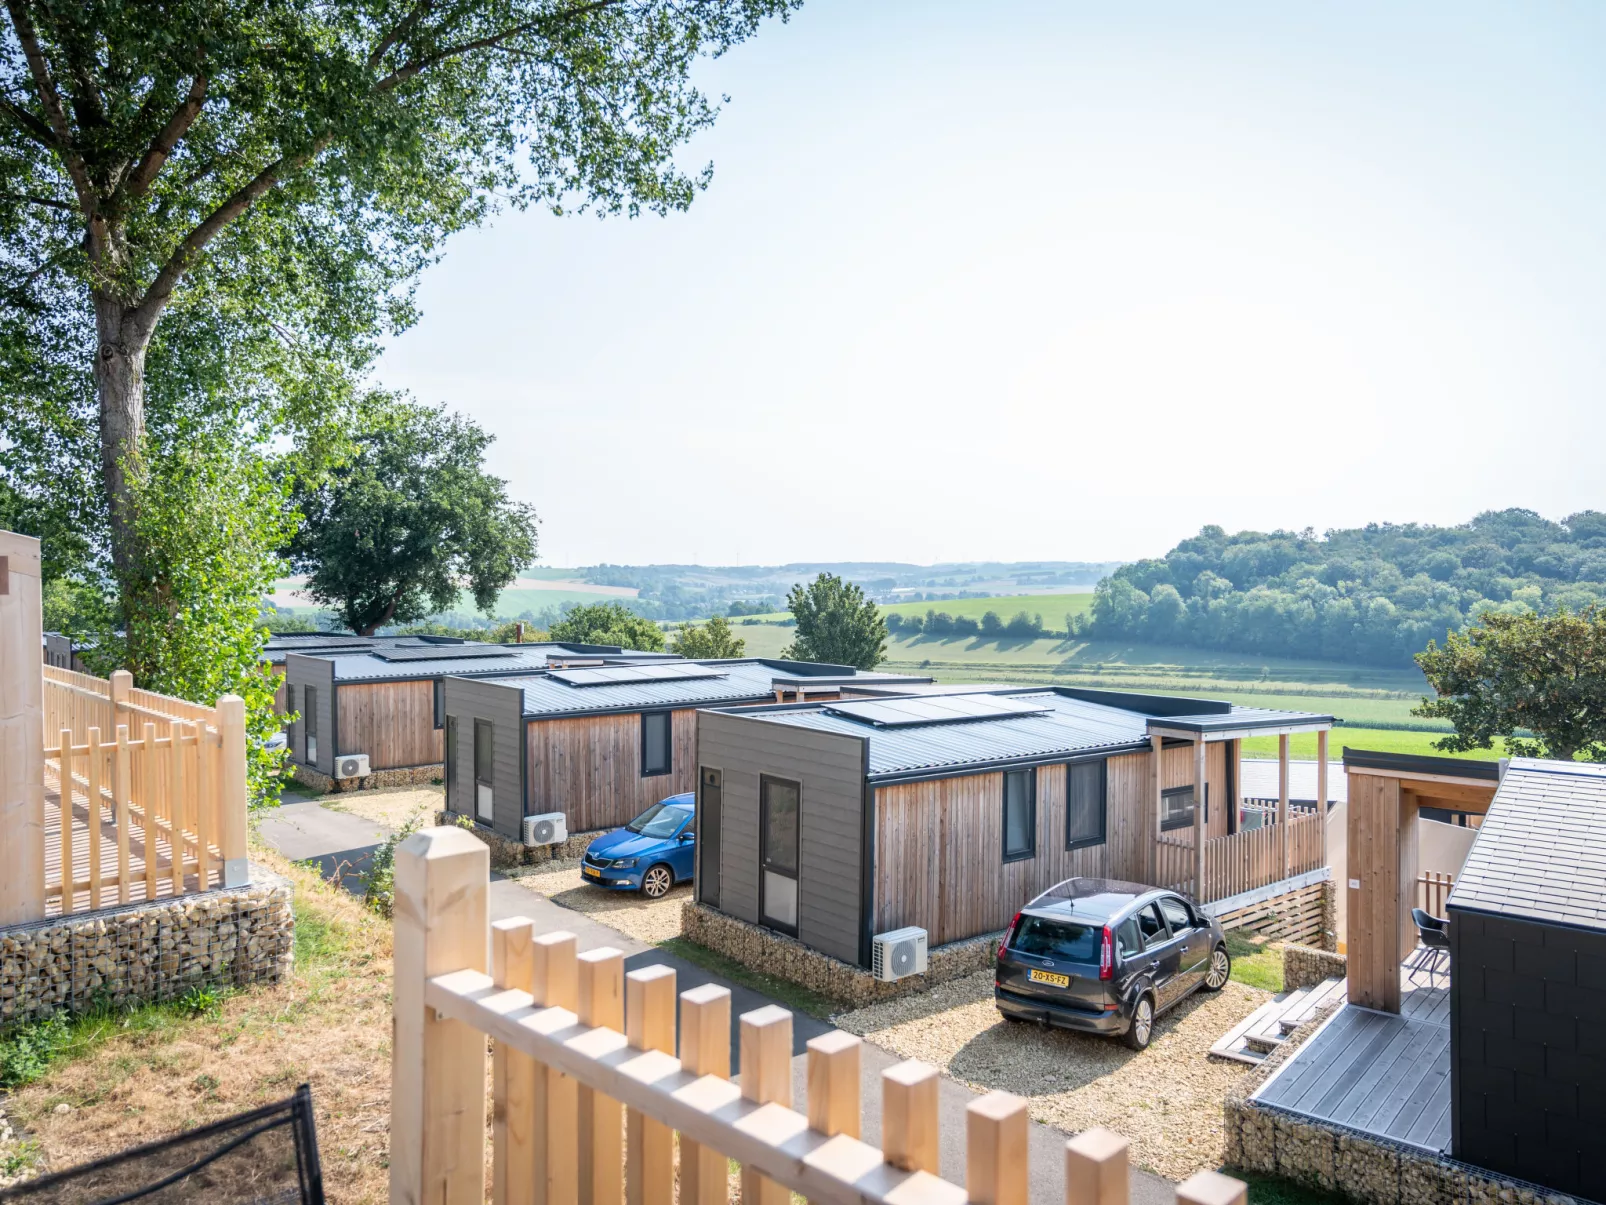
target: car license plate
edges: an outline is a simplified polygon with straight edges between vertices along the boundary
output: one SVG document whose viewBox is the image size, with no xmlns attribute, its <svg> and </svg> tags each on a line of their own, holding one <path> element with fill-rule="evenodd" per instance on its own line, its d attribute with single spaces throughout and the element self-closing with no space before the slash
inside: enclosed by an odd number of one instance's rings
<svg viewBox="0 0 1606 1205">
<path fill-rule="evenodd" d="M 1064 988 L 1070 985 L 1070 979 L 1068 975 L 1034 969 L 1030 969 L 1029 974 L 1029 981 L 1036 982 Z"/>
<path fill-rule="evenodd" d="M 600 871 L 589 866 L 583 866 L 582 871 L 584 876 L 601 879 Z"/>
</svg>

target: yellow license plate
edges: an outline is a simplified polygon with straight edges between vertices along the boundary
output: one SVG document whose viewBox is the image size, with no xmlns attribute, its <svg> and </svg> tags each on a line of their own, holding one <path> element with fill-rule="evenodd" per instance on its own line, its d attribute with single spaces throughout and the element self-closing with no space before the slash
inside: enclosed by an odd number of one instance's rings
<svg viewBox="0 0 1606 1205">
<path fill-rule="evenodd" d="M 1068 987 L 1071 979 L 1068 975 L 1034 969 L 1030 969 L 1029 974 L 1029 980 L 1035 982 L 1061 987 Z"/>
<path fill-rule="evenodd" d="M 587 866 L 582 868 L 583 875 L 594 878 L 602 878 L 599 870 Z"/>
</svg>

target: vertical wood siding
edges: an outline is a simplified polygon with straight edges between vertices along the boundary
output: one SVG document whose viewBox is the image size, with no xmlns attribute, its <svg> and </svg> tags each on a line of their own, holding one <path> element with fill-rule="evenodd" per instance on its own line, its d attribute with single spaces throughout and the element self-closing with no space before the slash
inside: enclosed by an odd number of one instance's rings
<svg viewBox="0 0 1606 1205">
<path fill-rule="evenodd" d="M 571 833 L 616 827 L 628 822 L 650 805 L 666 797 L 695 789 L 697 778 L 695 751 L 696 710 L 685 709 L 672 712 L 671 733 L 672 753 L 671 774 L 646 777 L 641 776 L 640 713 L 528 721 L 527 730 L 526 788 L 529 814 L 565 811 Z"/>
<path fill-rule="evenodd" d="M 1345 884 L 1349 998 L 1356 1005 L 1398 1012 L 1400 1007 L 1399 939 L 1398 934 L 1400 907 L 1399 874 L 1400 780 L 1351 770 L 1348 776 L 1346 871 L 1351 882 L 1359 881 L 1359 889 Z"/>
<path fill-rule="evenodd" d="M 435 729 L 433 717 L 433 680 L 341 684 L 339 688 L 339 754 L 367 753 L 372 771 L 439 764 L 443 757 L 443 731 Z"/>
</svg>

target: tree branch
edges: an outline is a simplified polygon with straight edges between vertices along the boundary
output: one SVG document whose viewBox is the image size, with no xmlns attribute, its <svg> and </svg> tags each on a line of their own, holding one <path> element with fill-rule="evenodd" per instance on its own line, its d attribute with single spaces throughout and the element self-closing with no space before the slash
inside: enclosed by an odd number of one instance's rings
<svg viewBox="0 0 1606 1205">
<path fill-rule="evenodd" d="M 78 211 L 76 206 L 71 203 L 34 195 L 4 192 L 0 192 L 0 200 L 12 201 L 48 207 L 76 214 Z"/>
<path fill-rule="evenodd" d="M 127 196 L 136 199 L 144 195 L 177 145 L 202 109 L 209 81 L 204 71 L 198 71 L 184 100 L 155 137 L 126 184 Z"/>
<path fill-rule="evenodd" d="M 20 131 L 45 148 L 53 151 L 57 149 L 56 140 L 49 126 L 38 118 L 5 98 L 0 97 L 0 112 L 4 112 L 12 121 Z"/>
<path fill-rule="evenodd" d="M 78 194 L 80 206 L 85 216 L 92 216 L 95 211 L 95 196 L 85 163 L 74 147 L 65 111 L 23 0 L 7 0 L 7 8 L 30 70 L 56 144 L 53 148 L 58 151 Z"/>
<path fill-rule="evenodd" d="M 368 58 L 368 66 L 370 70 L 377 68 L 385 56 L 401 37 L 433 7 L 433 0 L 419 0 L 404 18 L 384 36 L 371 52 Z"/>
<path fill-rule="evenodd" d="M 548 14 L 536 20 L 511 27 L 496 34 L 450 46 L 403 66 L 375 84 L 374 92 L 387 92 L 423 71 L 448 59 L 479 50 L 495 48 L 510 39 L 557 21 L 566 21 L 586 16 L 594 12 L 617 6 L 624 0 L 593 0 L 560 13 Z"/>
</svg>

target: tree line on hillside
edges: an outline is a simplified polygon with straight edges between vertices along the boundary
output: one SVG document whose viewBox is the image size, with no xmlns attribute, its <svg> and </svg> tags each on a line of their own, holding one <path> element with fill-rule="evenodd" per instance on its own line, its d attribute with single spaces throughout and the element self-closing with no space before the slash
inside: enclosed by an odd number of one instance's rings
<svg viewBox="0 0 1606 1205">
<path fill-rule="evenodd" d="M 912 638 L 923 635 L 937 639 L 954 637 L 990 640 L 1033 640 L 1048 636 L 1064 636 L 1066 632 L 1046 629 L 1041 613 L 1029 613 L 1021 609 L 1006 621 L 997 611 L 989 610 L 979 619 L 964 615 L 955 615 L 929 608 L 924 616 L 888 613 L 885 618 L 886 628 L 894 635 Z M 1071 617 L 1067 616 L 1068 632 Z"/>
<path fill-rule="evenodd" d="M 1486 613 L 1516 615 L 1575 611 L 1606 598 L 1606 514 L 1586 510 L 1555 523 L 1527 509 L 1486 512 L 1460 526 L 1374 524 L 1325 534 L 1244 531 L 1229 535 L 1220 526 L 1208 526 L 1161 557 L 1128 564 L 1099 583 L 1091 611 L 1078 624 L 1078 635 L 1180 644 L 1249 653 L 1340 660 L 1379 665 L 1408 665 L 1424 646 Z"/>
</svg>

